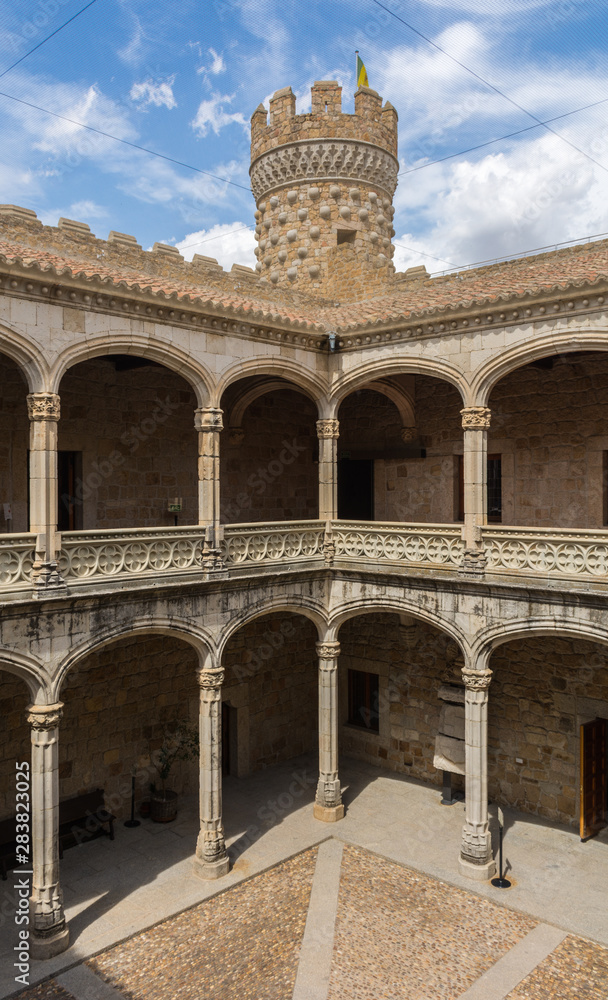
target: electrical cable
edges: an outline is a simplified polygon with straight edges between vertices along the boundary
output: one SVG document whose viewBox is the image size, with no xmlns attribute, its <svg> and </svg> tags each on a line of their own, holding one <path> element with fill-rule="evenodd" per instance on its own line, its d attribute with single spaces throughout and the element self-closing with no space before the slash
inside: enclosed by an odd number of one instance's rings
<svg viewBox="0 0 608 1000">
<path fill-rule="evenodd" d="M 8 73 L 32 54 L 49 40 L 61 31 L 68 25 L 93 5 L 98 0 L 90 0 L 90 2 L 60 26 L 7 68 L 0 73 L 0 79 Z"/>
</svg>

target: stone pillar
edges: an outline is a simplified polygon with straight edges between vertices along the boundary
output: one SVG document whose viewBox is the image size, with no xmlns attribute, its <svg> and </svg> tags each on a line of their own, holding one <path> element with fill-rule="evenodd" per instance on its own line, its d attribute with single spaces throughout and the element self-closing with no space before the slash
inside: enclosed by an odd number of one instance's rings
<svg viewBox="0 0 608 1000">
<path fill-rule="evenodd" d="M 337 519 L 338 514 L 337 451 L 337 442 L 339 435 L 339 421 L 335 419 L 320 419 L 316 423 L 319 447 L 319 519 L 325 521 Z"/>
<path fill-rule="evenodd" d="M 487 767 L 487 713 L 488 689 L 492 675 L 490 670 L 477 671 L 465 668 L 462 672 L 465 688 L 465 757 L 466 785 L 465 820 L 460 858 L 461 873 L 475 880 L 486 880 L 492 877 L 496 869 L 492 853 L 488 813 Z"/>
<path fill-rule="evenodd" d="M 194 874 L 204 880 L 220 878 L 229 871 L 229 859 L 226 851 L 222 821 L 222 769 L 221 746 L 221 688 L 225 672 L 221 669 L 207 670 L 199 671 L 200 701 L 199 728 L 200 746 L 200 829 L 197 843 L 194 867 Z"/>
<path fill-rule="evenodd" d="M 464 440 L 463 472 L 464 478 L 464 533 L 465 549 L 462 570 L 466 575 L 483 575 L 486 560 L 483 549 L 482 528 L 487 524 L 487 433 L 489 429 L 491 412 L 487 407 L 467 407 L 461 411 Z"/>
<path fill-rule="evenodd" d="M 203 407 L 195 410 L 195 427 L 198 432 L 198 448 L 199 524 L 206 527 L 206 539 L 203 562 L 207 569 L 221 568 L 222 564 L 219 546 L 220 541 L 220 434 L 223 428 L 222 410 L 214 407 Z"/>
<path fill-rule="evenodd" d="M 32 892 L 30 902 L 31 956 L 36 959 L 47 959 L 64 951 L 69 945 L 69 932 L 64 915 L 62 894 L 59 881 L 58 825 L 59 820 L 58 737 L 58 728 L 62 715 L 62 702 L 48 706 L 35 704 L 28 707 L 27 720 L 31 727 L 32 758 L 31 767 L 31 839 L 33 854 Z"/>
<path fill-rule="evenodd" d="M 344 817 L 344 806 L 341 800 L 341 788 L 338 773 L 338 658 L 341 645 L 336 641 L 325 641 L 315 644 L 319 660 L 319 776 L 314 809 L 314 817 L 325 822 L 334 822 Z"/>
<path fill-rule="evenodd" d="M 30 531 L 37 534 L 35 557 L 32 574 L 35 591 L 45 591 L 49 589 L 66 589 L 57 568 L 59 542 L 57 530 L 58 508 L 57 459 L 57 437 L 60 414 L 60 398 L 57 394 L 40 392 L 28 395 L 27 400 L 30 425 L 29 487 L 30 509 Z"/>
</svg>

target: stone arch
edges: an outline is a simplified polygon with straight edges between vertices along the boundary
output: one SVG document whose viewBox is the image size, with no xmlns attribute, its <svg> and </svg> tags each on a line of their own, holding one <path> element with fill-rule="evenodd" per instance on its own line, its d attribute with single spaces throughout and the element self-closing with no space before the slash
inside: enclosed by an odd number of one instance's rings
<svg viewBox="0 0 608 1000">
<path fill-rule="evenodd" d="M 234 383 L 247 377 L 265 375 L 275 380 L 281 378 L 284 383 L 282 388 L 299 390 L 314 402 L 322 416 L 322 404 L 327 395 L 328 388 L 326 382 L 320 374 L 308 372 L 302 369 L 301 365 L 289 359 L 281 357 L 271 358 L 251 358 L 244 362 L 237 362 L 224 371 L 214 391 L 214 401 L 209 405 L 220 406 L 222 397 L 226 389 Z"/>
<path fill-rule="evenodd" d="M 188 382 L 195 394 L 199 407 L 208 406 L 213 393 L 213 377 L 204 365 L 179 348 L 151 338 L 137 336 L 127 339 L 116 334 L 69 346 L 56 360 L 51 373 L 52 387 L 51 391 L 58 393 L 61 380 L 68 370 L 82 362 L 107 355 L 122 353 L 150 359 L 175 372 Z"/>
<path fill-rule="evenodd" d="M 379 379 L 366 386 L 366 388 L 380 393 L 390 399 L 399 411 L 403 427 L 415 427 L 415 414 L 413 401 L 409 393 L 402 387 L 392 383 L 387 379 Z"/>
<path fill-rule="evenodd" d="M 45 665 L 36 658 L 13 650 L 0 649 L 0 669 L 6 672 L 18 677 L 25 682 L 31 695 L 33 703 L 49 705 L 54 703 L 55 698 Z"/>
<path fill-rule="evenodd" d="M 248 607 L 231 619 L 230 624 L 225 630 L 217 644 L 217 656 L 219 662 L 230 639 L 236 632 L 249 623 L 261 617 L 271 614 L 282 612 L 303 616 L 313 622 L 318 631 L 319 639 L 324 637 L 327 625 L 326 614 L 320 601 L 302 599 L 298 601 L 294 599 L 282 598 L 270 598 L 252 609 Z"/>
<path fill-rule="evenodd" d="M 0 327 L 0 351 L 16 363 L 25 379 L 30 393 L 47 391 L 50 380 L 49 367 L 47 362 L 39 348 L 24 337 L 3 323 Z"/>
<path fill-rule="evenodd" d="M 608 351 L 608 334 L 600 331 L 575 331 L 569 330 L 562 333 L 556 333 L 517 345 L 489 360 L 476 371 L 471 381 L 471 403 L 466 405 L 487 406 L 492 389 L 506 376 L 516 370 L 534 361 L 556 354 L 590 351 Z"/>
<path fill-rule="evenodd" d="M 343 399 L 357 389 L 366 388 L 378 388 L 377 382 L 386 387 L 391 376 L 401 374 L 416 374 L 425 375 L 448 383 L 454 386 L 463 400 L 463 406 L 469 405 L 470 389 L 463 372 L 447 362 L 434 360 L 429 358 L 401 358 L 379 360 L 366 364 L 339 376 L 332 388 L 331 399 L 333 410 L 331 416 L 335 415 Z"/>
<path fill-rule="evenodd" d="M 173 617 L 167 618 L 150 619 L 142 618 L 117 626 L 111 626 L 89 637 L 73 649 L 61 662 L 53 679 L 52 690 L 55 700 L 59 700 L 62 686 L 70 670 L 81 660 L 89 654 L 97 651 L 119 640 L 139 635 L 164 635 L 183 640 L 195 649 L 199 658 L 199 668 L 212 667 L 216 664 L 215 643 L 211 634 L 207 629 L 195 625 L 190 621 Z"/>
<path fill-rule="evenodd" d="M 538 616 L 527 618 L 510 620 L 484 630 L 476 636 L 471 649 L 472 662 L 477 670 L 488 669 L 489 661 L 494 650 L 504 644 L 515 640 L 535 637 L 548 636 L 582 639 L 608 645 L 608 628 L 595 623 L 591 623 L 580 620 L 561 620 L 551 617 Z"/>
<path fill-rule="evenodd" d="M 349 619 L 371 613 L 386 613 L 403 614 L 429 625 L 447 634 L 458 646 L 466 656 L 470 653 L 471 646 L 470 639 L 453 621 L 445 619 L 431 611 L 422 608 L 418 605 L 404 599 L 382 597 L 369 597 L 361 598 L 341 604 L 329 614 L 327 639 L 336 639 L 342 624 Z"/>
</svg>

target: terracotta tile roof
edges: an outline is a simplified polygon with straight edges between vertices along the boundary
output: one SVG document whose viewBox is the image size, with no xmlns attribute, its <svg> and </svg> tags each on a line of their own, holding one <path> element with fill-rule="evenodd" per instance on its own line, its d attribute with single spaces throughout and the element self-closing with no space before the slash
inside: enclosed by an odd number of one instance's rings
<svg viewBox="0 0 608 1000">
<path fill-rule="evenodd" d="M 608 280 L 608 239 L 432 278 L 403 279 L 398 274 L 385 293 L 356 302 L 335 303 L 293 290 L 275 287 L 252 276 L 193 265 L 176 256 L 166 261 L 163 255 L 125 250 L 91 237 L 80 241 L 38 223 L 38 228 L 1 226 L 9 231 L 0 240 L 0 262 L 55 275 L 98 281 L 117 290 L 148 292 L 162 299 L 171 299 L 258 322 L 286 324 L 314 332 L 363 330 L 440 314 L 579 288 Z"/>
</svg>

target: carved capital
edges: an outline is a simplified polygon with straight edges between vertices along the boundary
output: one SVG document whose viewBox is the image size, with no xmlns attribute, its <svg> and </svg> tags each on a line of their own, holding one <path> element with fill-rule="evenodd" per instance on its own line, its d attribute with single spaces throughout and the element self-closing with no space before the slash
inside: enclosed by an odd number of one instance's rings
<svg viewBox="0 0 608 1000">
<path fill-rule="evenodd" d="M 27 395 L 28 416 L 31 421 L 40 421 L 44 420 L 53 421 L 59 421 L 60 417 L 60 398 L 58 394 L 40 392 Z"/>
<path fill-rule="evenodd" d="M 477 671 L 464 668 L 462 671 L 462 677 L 467 689 L 474 691 L 486 690 L 489 686 L 492 678 L 492 671 L 488 669 L 481 671 Z"/>
<path fill-rule="evenodd" d="M 405 443 L 411 442 L 417 439 L 418 435 L 418 429 L 414 426 L 403 426 L 400 432 L 401 440 Z"/>
<path fill-rule="evenodd" d="M 198 682 L 200 687 L 205 690 L 214 689 L 219 689 L 224 682 L 225 672 L 223 668 L 211 670 L 203 670 L 198 673 Z"/>
<path fill-rule="evenodd" d="M 223 413 L 222 409 L 213 407 L 203 407 L 195 409 L 195 429 L 199 431 L 210 432 L 221 432 L 223 429 Z"/>
<path fill-rule="evenodd" d="M 27 707 L 27 721 L 34 731 L 48 731 L 58 726 L 63 716 L 63 703 L 59 702 L 49 706 L 32 704 Z"/>
<path fill-rule="evenodd" d="M 333 439 L 339 437 L 339 420 L 335 419 L 321 419 L 316 422 L 317 434 L 318 438 L 323 439 Z"/>
<path fill-rule="evenodd" d="M 460 411 L 462 419 L 462 426 L 464 430 L 488 430 L 490 426 L 491 412 L 490 408 L 478 406 L 465 408 Z"/>
<path fill-rule="evenodd" d="M 340 643 L 337 641 L 325 641 L 316 643 L 316 651 L 320 660 L 336 660 L 340 653 Z"/>
<path fill-rule="evenodd" d="M 245 436 L 244 431 L 242 427 L 229 427 L 229 444 L 239 446 L 243 441 Z"/>
</svg>

